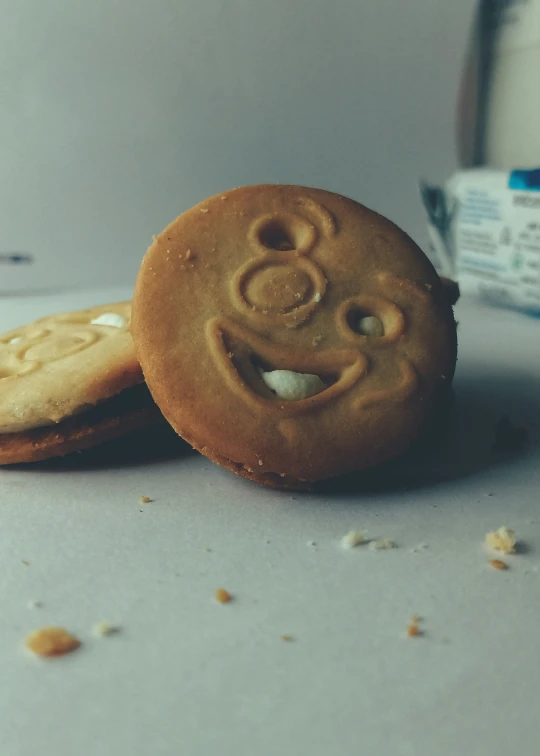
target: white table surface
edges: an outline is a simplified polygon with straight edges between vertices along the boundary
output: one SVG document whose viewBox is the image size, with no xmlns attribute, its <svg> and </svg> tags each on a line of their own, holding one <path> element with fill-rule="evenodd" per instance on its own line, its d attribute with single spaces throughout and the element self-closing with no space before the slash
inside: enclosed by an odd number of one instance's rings
<svg viewBox="0 0 540 756">
<path fill-rule="evenodd" d="M 179 446 L 171 459 L 141 447 L 133 463 L 122 446 L 102 458 L 80 456 L 77 462 L 0 470 L 0 751 L 3 756 L 214 756 L 334 756 L 369 753 L 384 756 L 473 756 L 538 753 L 540 738 L 540 477 L 539 466 L 540 380 L 540 322 L 518 314 L 485 308 L 464 300 L 458 306 L 460 357 L 456 380 L 456 414 L 446 443 L 395 465 L 382 483 L 355 483 L 315 495 L 275 493 L 244 481 Z M 0 301 L 0 332 L 52 311 L 76 308 L 129 296 L 129 290 L 113 290 Z M 36 659 L 23 649 L 26 633 L 48 624 L 65 626 L 84 642 L 76 653 L 51 660 Z M 486 532 L 504 525 L 515 529 L 523 545 L 505 573 L 491 568 L 482 544 Z M 531 442 L 527 453 L 503 456 L 492 453 L 493 427 L 503 413 L 530 429 Z M 376 553 L 362 546 L 345 552 L 339 540 L 350 529 L 367 529 L 371 537 L 391 537 L 400 548 Z M 122 626 L 119 635 L 99 639 L 91 633 L 94 623 L 106 619 Z M 423 616 L 424 637 L 408 638 L 404 632 L 412 614 Z M 212 599 L 218 586 L 227 588 L 236 599 L 224 607 Z M 140 505 L 140 495 L 152 496 L 152 504 Z M 30 608 L 31 600 L 43 601 L 42 608 Z"/>
</svg>

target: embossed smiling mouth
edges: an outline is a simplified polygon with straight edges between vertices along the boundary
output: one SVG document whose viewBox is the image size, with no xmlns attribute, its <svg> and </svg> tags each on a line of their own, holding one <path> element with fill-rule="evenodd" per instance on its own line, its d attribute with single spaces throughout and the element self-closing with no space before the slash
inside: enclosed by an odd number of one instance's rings
<svg viewBox="0 0 540 756">
<path fill-rule="evenodd" d="M 356 349 L 352 348 L 319 350 L 314 347 L 310 349 L 292 348 L 271 341 L 227 318 L 215 318 L 207 324 L 207 331 L 212 355 L 227 385 L 247 403 L 266 410 L 279 409 L 281 413 L 292 414 L 312 410 L 335 399 L 353 386 L 367 374 L 367 359 Z"/>
</svg>

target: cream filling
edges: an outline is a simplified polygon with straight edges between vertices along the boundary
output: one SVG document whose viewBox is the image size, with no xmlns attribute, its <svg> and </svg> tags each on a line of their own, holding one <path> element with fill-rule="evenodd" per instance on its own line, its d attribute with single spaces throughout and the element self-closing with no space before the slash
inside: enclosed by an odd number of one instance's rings
<svg viewBox="0 0 540 756">
<path fill-rule="evenodd" d="M 123 328 L 127 326 L 127 321 L 125 317 L 117 313 L 104 313 L 99 316 L 91 321 L 91 325 L 101 325 L 119 328 Z"/>
<path fill-rule="evenodd" d="M 327 388 L 319 376 L 312 374 L 308 374 L 285 370 L 275 370 L 267 372 L 261 369 L 260 374 L 265 385 L 273 391 L 277 397 L 286 401 L 297 401 L 305 399 L 315 395 L 321 392 Z"/>
</svg>

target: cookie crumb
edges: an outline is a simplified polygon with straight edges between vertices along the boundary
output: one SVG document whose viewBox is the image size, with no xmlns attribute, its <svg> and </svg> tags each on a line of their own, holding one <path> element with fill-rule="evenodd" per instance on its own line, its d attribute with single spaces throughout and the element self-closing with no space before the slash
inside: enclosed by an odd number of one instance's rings
<svg viewBox="0 0 540 756">
<path fill-rule="evenodd" d="M 415 637 L 419 636 L 423 633 L 422 632 L 417 624 L 410 624 L 407 628 L 407 636 L 410 637 Z"/>
<path fill-rule="evenodd" d="M 494 559 L 490 561 L 490 565 L 496 569 L 499 570 L 507 570 L 508 568 L 508 564 L 503 561 L 498 559 Z"/>
<path fill-rule="evenodd" d="M 422 617 L 417 615 L 412 615 L 410 619 L 410 624 L 414 625 L 418 625 L 422 620 Z"/>
<path fill-rule="evenodd" d="M 397 548 L 397 545 L 391 540 L 387 538 L 375 540 L 369 542 L 368 547 L 371 550 L 383 550 Z"/>
<path fill-rule="evenodd" d="M 120 629 L 118 626 L 111 623 L 107 621 L 100 621 L 94 625 L 93 629 L 94 635 L 101 637 L 105 637 L 113 635 L 119 633 Z"/>
<path fill-rule="evenodd" d="M 427 283 L 426 282 L 425 287 L 428 291 L 431 291 L 433 287 L 432 286 L 431 284 Z"/>
<path fill-rule="evenodd" d="M 185 259 L 188 260 L 192 257 L 191 249 L 187 249 L 185 255 Z"/>
<path fill-rule="evenodd" d="M 25 566 L 30 566 L 30 562 L 26 560 L 22 560 L 22 564 Z"/>
<path fill-rule="evenodd" d="M 215 597 L 216 601 L 222 604 L 229 603 L 232 599 L 231 595 L 226 589 L 220 588 L 216 590 Z"/>
<path fill-rule="evenodd" d="M 150 497 L 146 496 L 141 496 L 139 500 L 140 502 L 140 503 L 144 504 L 149 503 L 153 501 Z"/>
<path fill-rule="evenodd" d="M 79 648 L 81 643 L 78 639 L 63 628 L 53 627 L 45 627 L 32 632 L 26 639 L 25 643 L 26 647 L 37 655 L 47 657 L 57 656 L 69 653 Z"/>
<path fill-rule="evenodd" d="M 318 303 L 319 302 L 321 301 L 322 297 L 321 293 L 320 292 L 316 292 L 313 298 L 314 301 Z"/>
<path fill-rule="evenodd" d="M 262 466 L 263 465 L 263 461 L 264 460 L 260 459 L 258 461 L 259 466 Z"/>
<path fill-rule="evenodd" d="M 495 531 L 487 533 L 485 539 L 485 544 L 487 547 L 506 554 L 510 554 L 515 553 L 515 547 L 517 541 L 515 532 L 504 526 Z"/>
<path fill-rule="evenodd" d="M 209 209 L 207 208 L 200 208 L 200 212 L 203 213 L 208 213 L 209 211 Z"/>
<path fill-rule="evenodd" d="M 293 637 L 292 636 L 287 634 L 283 634 L 280 639 L 284 642 L 291 642 L 293 641 Z"/>
<path fill-rule="evenodd" d="M 350 549 L 362 544 L 366 542 L 366 535 L 365 531 L 356 531 L 350 530 L 341 540 L 341 546 L 346 549 Z"/>
</svg>

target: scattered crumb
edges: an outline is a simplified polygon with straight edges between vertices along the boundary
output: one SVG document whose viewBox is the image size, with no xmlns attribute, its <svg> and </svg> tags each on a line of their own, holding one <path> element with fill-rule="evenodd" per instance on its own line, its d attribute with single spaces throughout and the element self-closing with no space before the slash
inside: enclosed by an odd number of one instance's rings
<svg viewBox="0 0 540 756">
<path fill-rule="evenodd" d="M 323 339 L 323 336 L 321 335 L 317 335 L 319 336 L 315 336 L 312 341 L 312 346 L 315 347 L 319 345 Z"/>
<path fill-rule="evenodd" d="M 158 238 L 157 236 L 153 234 L 152 237 L 152 241 L 155 242 L 156 242 Z"/>
<path fill-rule="evenodd" d="M 231 595 L 226 589 L 220 588 L 216 591 L 215 597 L 217 602 L 224 604 L 229 602 L 233 599 Z"/>
<path fill-rule="evenodd" d="M 28 608 L 33 609 L 42 608 L 43 606 L 43 602 L 39 600 L 30 600 L 28 603 Z"/>
<path fill-rule="evenodd" d="M 219 198 L 222 200 L 227 200 L 227 196 L 224 195 Z"/>
<path fill-rule="evenodd" d="M 284 642 L 291 642 L 293 641 L 293 637 L 291 635 L 285 634 L 281 636 L 281 640 Z"/>
<path fill-rule="evenodd" d="M 425 287 L 428 291 L 431 291 L 432 289 L 432 285 L 428 283 L 427 284 L 426 282 Z"/>
<path fill-rule="evenodd" d="M 422 635 L 422 632 L 417 624 L 410 624 L 407 628 L 407 636 L 410 637 L 416 637 Z"/>
<path fill-rule="evenodd" d="M 258 461 L 259 466 L 262 466 L 263 465 L 263 461 L 264 460 L 260 459 Z"/>
<path fill-rule="evenodd" d="M 200 211 L 202 213 L 208 213 L 209 211 L 209 209 L 207 208 L 201 208 Z"/>
<path fill-rule="evenodd" d="M 187 249 L 185 255 L 185 259 L 188 260 L 191 258 L 192 252 L 191 254 L 191 249 Z"/>
<path fill-rule="evenodd" d="M 490 548 L 507 554 L 515 553 L 516 539 L 515 532 L 503 526 L 496 531 L 487 533 L 485 540 L 485 545 Z"/>
<path fill-rule="evenodd" d="M 211 551 L 212 550 L 208 547 L 206 547 L 205 546 L 204 551 L 210 553 Z"/>
<path fill-rule="evenodd" d="M 413 624 L 417 625 L 418 624 L 422 621 L 422 617 L 421 617 L 417 615 L 412 615 L 410 619 L 410 623 Z"/>
<path fill-rule="evenodd" d="M 96 636 L 104 637 L 119 633 L 120 629 L 118 626 L 111 623 L 107 621 L 100 621 L 93 626 L 93 631 Z"/>
<path fill-rule="evenodd" d="M 363 531 L 354 531 L 350 530 L 341 540 L 341 544 L 343 548 L 348 549 L 353 548 L 364 543 L 366 539 L 366 533 Z"/>
<path fill-rule="evenodd" d="M 316 292 L 313 298 L 313 300 L 316 302 L 320 302 L 322 297 L 322 296 L 320 292 Z"/>
<path fill-rule="evenodd" d="M 515 427 L 507 416 L 503 416 L 496 425 L 495 430 L 495 440 L 492 447 L 493 451 L 510 452 L 521 452 L 528 442 L 528 431 L 524 428 Z"/>
<path fill-rule="evenodd" d="M 139 500 L 143 504 L 149 503 L 153 501 L 152 499 L 146 496 L 141 496 Z"/>
<path fill-rule="evenodd" d="M 30 562 L 26 560 L 22 560 L 22 564 L 25 566 L 30 566 Z"/>
<path fill-rule="evenodd" d="M 28 636 L 25 643 L 26 647 L 37 655 L 47 657 L 61 655 L 69 653 L 79 648 L 81 644 L 79 640 L 63 628 L 51 627 L 46 627 L 35 631 Z"/>
<path fill-rule="evenodd" d="M 506 563 L 501 560 L 497 559 L 494 559 L 490 561 L 490 565 L 496 569 L 499 570 L 506 570 L 509 568 L 508 567 L 507 563 Z"/>
<path fill-rule="evenodd" d="M 374 540 L 369 542 L 368 547 L 371 550 L 383 550 L 397 548 L 396 544 L 388 538 L 382 538 L 384 539 Z"/>
<path fill-rule="evenodd" d="M 313 547 L 317 545 L 315 541 L 308 541 L 307 544 L 308 546 Z"/>
</svg>

